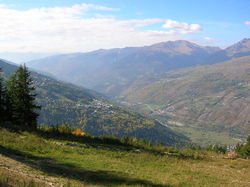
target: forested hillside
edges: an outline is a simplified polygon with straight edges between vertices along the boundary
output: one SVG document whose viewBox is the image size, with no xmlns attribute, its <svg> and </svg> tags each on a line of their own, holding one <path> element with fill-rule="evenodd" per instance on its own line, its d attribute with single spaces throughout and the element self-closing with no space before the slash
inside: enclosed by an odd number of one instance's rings
<svg viewBox="0 0 250 187">
<path fill-rule="evenodd" d="M 250 86 L 249 88 L 250 76 L 249 72 L 250 66 L 250 56 L 236 58 L 227 62 L 211 65 L 185 69 L 143 79 L 136 82 L 128 89 L 121 94 L 121 98 L 129 103 L 125 103 L 152 115 L 168 124 L 186 132 L 186 134 L 197 138 L 196 141 L 201 141 L 203 137 L 209 141 L 213 140 L 216 142 L 230 142 L 227 137 L 235 138 L 234 140 L 240 139 L 244 140 L 249 133 L 249 128 L 247 124 L 250 119 L 249 115 L 250 111 Z"/>
<path fill-rule="evenodd" d="M 178 133 L 173 132 L 172 130 L 160 124 L 156 121 L 152 120 L 134 112 L 116 106 L 106 101 L 96 93 L 92 91 L 53 79 L 49 77 L 33 72 L 32 73 L 33 81 L 37 91 L 37 103 L 42 106 L 38 122 L 40 124 L 54 126 L 67 125 L 71 127 L 77 127 L 93 135 L 109 135 L 122 137 L 126 135 L 138 138 L 138 139 L 143 138 L 147 140 L 151 140 L 153 142 L 163 142 L 168 145 L 175 145 L 180 146 L 189 142 L 188 138 Z M 6 78 L 17 69 L 17 66 L 12 65 L 0 60 L 0 65 L 5 73 Z"/>
</svg>

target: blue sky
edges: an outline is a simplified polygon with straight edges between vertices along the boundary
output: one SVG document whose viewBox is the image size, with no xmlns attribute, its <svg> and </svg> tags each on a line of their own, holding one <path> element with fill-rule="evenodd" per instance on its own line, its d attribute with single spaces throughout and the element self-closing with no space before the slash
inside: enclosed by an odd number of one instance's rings
<svg viewBox="0 0 250 187">
<path fill-rule="evenodd" d="M 188 40 L 203 45 L 209 45 L 225 47 L 234 43 L 244 38 L 250 38 L 250 0 L 85 0 L 21 0 L 0 0 L 0 50 L 8 52 L 60 52 L 68 52 L 89 51 L 101 48 L 107 48 L 148 45 L 163 41 L 182 39 Z"/>
</svg>

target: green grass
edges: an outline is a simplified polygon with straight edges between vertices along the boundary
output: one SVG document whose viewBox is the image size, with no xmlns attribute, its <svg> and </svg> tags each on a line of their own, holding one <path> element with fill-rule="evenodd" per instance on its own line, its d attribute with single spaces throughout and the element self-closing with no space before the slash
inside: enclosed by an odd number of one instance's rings
<svg viewBox="0 0 250 187">
<path fill-rule="evenodd" d="M 234 140 L 228 133 L 224 132 L 224 133 L 210 131 L 206 130 L 202 130 L 197 128 L 191 127 L 173 127 L 173 129 L 182 133 L 191 139 L 192 141 L 193 142 L 202 146 L 206 146 L 214 144 L 220 144 L 225 143 L 228 145 L 236 145 L 237 143 L 241 143 L 235 138 Z"/>
<path fill-rule="evenodd" d="M 238 159 L 236 160 L 227 160 L 222 158 L 226 155 L 218 155 L 214 153 L 203 151 L 195 151 L 187 149 L 179 150 L 168 148 L 156 148 L 151 150 L 144 147 L 136 147 L 125 145 L 116 145 L 108 143 L 81 141 L 77 141 L 63 140 L 63 138 L 41 137 L 41 135 L 24 132 L 16 133 L 0 128 L 0 152 L 2 155 L 0 158 L 0 165 L 7 165 L 15 171 L 20 170 L 29 173 L 30 178 L 27 183 L 31 182 L 43 177 L 48 180 L 52 180 L 56 184 L 62 184 L 65 186 L 160 186 L 246 186 L 250 184 L 250 172 L 249 174 L 250 165 L 249 160 Z M 0 179 L 0 183 L 10 176 L 1 166 L 0 171 L 3 175 Z M 179 153 L 170 155 L 163 154 L 164 151 L 172 152 L 170 151 Z M 133 149 L 140 149 L 139 153 L 132 152 Z M 21 178 L 18 172 L 15 174 Z"/>
<path fill-rule="evenodd" d="M 145 104 L 146 108 L 147 107 L 151 110 L 157 110 L 165 107 L 165 105 L 151 104 Z"/>
</svg>

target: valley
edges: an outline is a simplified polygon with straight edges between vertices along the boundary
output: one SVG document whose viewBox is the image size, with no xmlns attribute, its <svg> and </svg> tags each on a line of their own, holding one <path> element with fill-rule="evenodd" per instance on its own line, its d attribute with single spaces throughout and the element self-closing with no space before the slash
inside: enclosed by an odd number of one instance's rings
<svg viewBox="0 0 250 187">
<path fill-rule="evenodd" d="M 250 79 L 248 69 L 249 69 L 250 39 L 244 39 L 224 49 L 216 47 L 199 46 L 197 44 L 182 40 L 159 43 L 150 46 L 121 48 L 121 49 L 100 50 L 87 53 L 79 53 L 59 55 L 33 61 L 27 63 L 30 67 L 39 69 L 45 71 L 62 80 L 68 81 L 75 84 L 84 85 L 106 95 L 115 102 L 121 105 L 149 116 L 165 126 L 171 128 L 175 131 L 183 133 L 190 138 L 196 143 L 203 145 L 214 144 L 235 144 L 245 140 L 250 131 L 247 124 L 250 119 L 248 115 L 250 111 L 249 104 L 249 83 Z M 62 73 L 66 68 L 68 73 Z"/>
<path fill-rule="evenodd" d="M 244 134 L 246 137 L 249 133 L 248 124 L 249 118 L 248 114 L 249 98 L 247 93 L 249 89 L 249 83 L 250 78 L 248 73 L 249 63 L 249 57 L 241 57 L 230 61 L 217 64 L 186 69 L 168 73 L 158 78 L 154 77 L 152 83 L 141 88 L 136 87 L 138 84 L 133 85 L 124 92 L 122 97 L 125 101 L 140 103 L 140 102 L 149 103 L 146 105 L 133 105 L 133 107 L 157 118 L 175 128 L 186 131 L 195 130 L 191 134 L 199 132 L 214 133 L 215 141 L 220 133 L 228 140 L 230 136 L 236 138 L 244 139 Z M 170 79 L 167 77 L 178 77 L 175 79 Z M 150 104 L 154 107 L 149 108 Z M 201 140 L 198 138 L 197 142 Z M 182 128 L 184 126 L 187 128 Z"/>
<path fill-rule="evenodd" d="M 37 97 L 37 103 L 43 107 L 39 113 L 38 126 L 42 125 L 58 127 L 64 125 L 66 125 L 72 128 L 79 128 L 88 133 L 99 136 L 103 135 L 120 137 L 127 136 L 135 137 L 138 139 L 143 139 L 154 142 L 163 142 L 167 145 L 174 145 L 180 147 L 189 144 L 191 140 L 180 133 L 175 132 L 169 128 L 162 126 L 159 122 L 138 113 L 111 103 L 100 94 L 94 91 L 68 83 L 60 81 L 44 75 L 32 71 L 32 76 L 33 82 L 36 87 Z M 18 66 L 0 60 L 0 66 L 2 69 L 6 78 L 18 68 Z"/>
</svg>

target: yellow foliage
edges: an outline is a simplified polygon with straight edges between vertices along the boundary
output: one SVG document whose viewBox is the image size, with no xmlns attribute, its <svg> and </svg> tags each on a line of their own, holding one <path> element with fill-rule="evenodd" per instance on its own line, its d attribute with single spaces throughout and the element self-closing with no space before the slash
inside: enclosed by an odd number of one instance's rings
<svg viewBox="0 0 250 187">
<path fill-rule="evenodd" d="M 138 142 L 137 138 L 133 137 L 130 139 L 130 143 L 132 144 L 134 144 L 138 143 Z"/>
<path fill-rule="evenodd" d="M 88 134 L 82 131 L 80 131 L 82 130 L 78 128 L 70 133 L 74 134 L 72 135 L 80 136 L 84 136 Z"/>
</svg>

